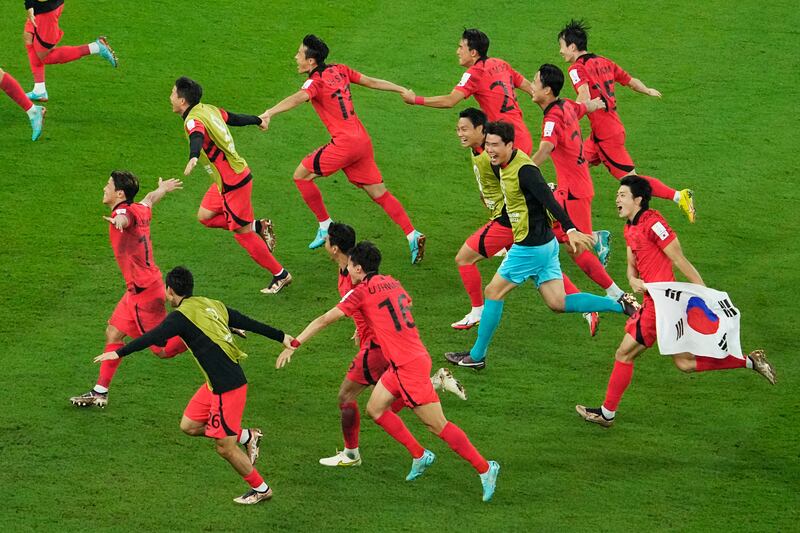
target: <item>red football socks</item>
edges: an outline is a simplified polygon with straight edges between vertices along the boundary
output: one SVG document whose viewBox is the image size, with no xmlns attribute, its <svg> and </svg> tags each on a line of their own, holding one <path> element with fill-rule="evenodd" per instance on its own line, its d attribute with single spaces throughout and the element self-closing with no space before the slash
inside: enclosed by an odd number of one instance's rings
<svg viewBox="0 0 800 533">
<path fill-rule="evenodd" d="M 618 405 L 624 392 L 631 382 L 634 368 L 633 363 L 627 363 L 616 360 L 614 365 L 609 381 L 605 399 L 603 403 L 603 407 L 610 411 L 616 411 Z"/>
<path fill-rule="evenodd" d="M 211 228 L 215 228 L 228 229 L 227 222 L 223 214 L 217 214 L 211 218 L 203 220 L 199 220 L 204 226 Z"/>
<path fill-rule="evenodd" d="M 596 255 L 587 250 L 572 259 L 585 274 L 593 281 L 602 288 L 606 289 L 612 285 L 613 281 L 608 274 Z"/>
<path fill-rule="evenodd" d="M 0 88 L 16 103 L 26 112 L 33 106 L 33 103 L 29 100 L 24 91 L 15 78 L 6 72 L 0 80 Z"/>
<path fill-rule="evenodd" d="M 345 447 L 352 450 L 358 448 L 359 444 L 360 420 L 360 414 L 357 402 L 340 403 L 342 429 L 344 437 Z"/>
<path fill-rule="evenodd" d="M 79 46 L 64 46 L 55 48 L 44 58 L 43 62 L 45 65 L 54 64 L 61 64 L 73 61 L 90 54 L 89 45 L 81 45 Z"/>
<path fill-rule="evenodd" d="M 655 177 L 641 175 L 639 176 L 645 179 L 650 183 L 652 190 L 652 196 L 673 201 L 676 191 L 676 190 L 669 187 Z"/>
<path fill-rule="evenodd" d="M 45 81 L 45 69 L 44 64 L 40 58 L 38 57 L 32 44 L 30 45 L 26 45 L 26 50 L 28 55 L 30 67 L 32 72 L 35 83 L 41 83 Z"/>
<path fill-rule="evenodd" d="M 264 481 L 262 477 L 254 467 L 251 472 L 245 476 L 242 476 L 245 481 L 251 486 L 251 488 L 255 489 L 262 485 Z"/>
<path fill-rule="evenodd" d="M 324 204 L 320 190 L 313 180 L 293 180 L 307 206 L 311 209 L 319 222 L 327 221 L 330 217 Z"/>
<path fill-rule="evenodd" d="M 234 236 L 237 241 L 259 265 L 268 270 L 274 275 L 278 275 L 284 269 L 270 252 L 264 240 L 258 235 L 252 231 L 244 233 L 235 233 Z"/>
<path fill-rule="evenodd" d="M 375 422 L 379 425 L 391 436 L 407 448 L 413 458 L 417 459 L 421 458 L 424 453 L 424 449 L 409 431 L 401 419 L 394 413 L 390 410 L 386 410 Z"/>
<path fill-rule="evenodd" d="M 741 359 L 729 354 L 726 358 L 721 359 L 705 356 L 695 356 L 696 364 L 696 372 L 741 368 L 746 367 L 747 359 Z"/>
<path fill-rule="evenodd" d="M 121 358 L 114 360 L 106 360 L 101 362 L 97 384 L 103 387 L 108 388 L 114 376 L 114 375 L 122 360 Z M 113 343 L 105 345 L 104 352 L 113 352 L 125 345 L 122 343 Z"/>
<path fill-rule="evenodd" d="M 580 291 L 567 275 L 562 273 L 564 288 L 566 295 L 579 293 Z"/>
<path fill-rule="evenodd" d="M 470 463 L 476 470 L 479 474 L 484 473 L 489 469 L 488 463 L 472 444 L 466 434 L 457 426 L 451 422 L 447 422 L 444 428 L 438 436 L 443 440 L 459 455 Z"/>
<path fill-rule="evenodd" d="M 382 207 L 387 214 L 402 230 L 407 235 L 414 231 L 414 227 L 400 202 L 387 190 L 381 197 L 373 198 L 373 201 Z"/>
<path fill-rule="evenodd" d="M 467 293 L 470 299 L 472 307 L 479 307 L 483 305 L 483 300 L 482 281 L 480 273 L 476 264 L 466 265 L 458 266 L 458 270 Z"/>
</svg>

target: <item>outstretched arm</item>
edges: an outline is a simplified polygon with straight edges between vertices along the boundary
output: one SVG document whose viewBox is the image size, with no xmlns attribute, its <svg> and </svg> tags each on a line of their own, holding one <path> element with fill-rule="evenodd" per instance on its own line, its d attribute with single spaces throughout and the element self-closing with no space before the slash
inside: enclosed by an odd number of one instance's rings
<svg viewBox="0 0 800 533">
<path fill-rule="evenodd" d="M 239 127 L 254 125 L 259 126 L 263 128 L 263 121 L 261 117 L 253 115 L 227 112 L 226 124 L 230 126 Z"/>
<path fill-rule="evenodd" d="M 181 189 L 183 184 L 179 179 L 173 179 L 163 180 L 160 176 L 159 179 L 158 187 L 149 193 L 142 199 L 141 203 L 151 207 L 157 203 L 170 192 Z"/>
<path fill-rule="evenodd" d="M 706 286 L 699 273 L 689 260 L 684 255 L 677 237 L 663 249 L 665 253 L 672 262 L 673 266 L 679 270 L 686 278 L 688 282 L 703 286 Z"/>
<path fill-rule="evenodd" d="M 640 80 L 636 78 L 631 78 L 630 82 L 628 83 L 628 87 L 635 91 L 649 96 L 656 97 L 660 98 L 662 95 L 659 91 L 653 88 L 649 88 Z"/>
<path fill-rule="evenodd" d="M 451 108 L 467 97 L 463 92 L 454 89 L 450 94 L 430 97 L 419 97 L 411 90 L 407 89 L 402 92 L 403 99 L 407 104 L 414 105 L 422 105 L 427 107 L 440 108 Z"/>
<path fill-rule="evenodd" d="M 384 91 L 388 91 L 402 93 L 407 90 L 406 89 L 394 83 L 382 79 L 374 78 L 362 75 L 358 81 L 353 83 L 373 89 Z"/>
<path fill-rule="evenodd" d="M 280 102 L 260 115 L 261 118 L 265 118 L 268 120 L 273 116 L 290 110 L 311 99 L 306 91 L 300 90 L 284 99 Z"/>
<path fill-rule="evenodd" d="M 303 343 L 307 341 L 323 329 L 345 316 L 345 313 L 336 306 L 324 314 L 318 317 L 309 324 L 296 338 L 292 344 L 293 348 L 287 348 L 281 353 L 276 362 L 276 368 L 281 368 L 291 361 L 291 358 L 297 348 Z"/>
<path fill-rule="evenodd" d="M 227 307 L 229 316 L 228 323 L 229 327 L 241 329 L 253 332 L 283 344 L 288 349 L 293 338 L 282 331 L 256 320 L 233 309 Z"/>
</svg>

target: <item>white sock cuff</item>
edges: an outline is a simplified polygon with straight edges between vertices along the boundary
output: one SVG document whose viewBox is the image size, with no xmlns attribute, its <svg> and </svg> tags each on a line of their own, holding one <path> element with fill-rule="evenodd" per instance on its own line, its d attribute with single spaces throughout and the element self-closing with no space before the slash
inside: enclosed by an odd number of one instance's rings
<svg viewBox="0 0 800 533">
<path fill-rule="evenodd" d="M 100 47 L 99 49 L 99 44 L 96 42 L 92 42 L 88 44 L 88 49 L 89 47 L 90 54 L 94 55 L 99 53 Z"/>
</svg>

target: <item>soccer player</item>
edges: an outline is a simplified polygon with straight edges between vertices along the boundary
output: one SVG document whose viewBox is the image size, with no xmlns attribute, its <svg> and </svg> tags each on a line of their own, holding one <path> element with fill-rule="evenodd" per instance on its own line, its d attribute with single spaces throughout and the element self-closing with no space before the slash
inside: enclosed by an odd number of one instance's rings
<svg viewBox="0 0 800 533">
<path fill-rule="evenodd" d="M 581 405 L 576 406 L 577 412 L 587 421 L 608 427 L 614 423 L 617 407 L 632 378 L 634 360 L 657 341 L 655 304 L 643 284 L 647 283 L 675 281 L 673 267 L 677 268 L 691 284 L 705 285 L 699 273 L 684 255 L 677 236 L 660 213 L 649 208 L 652 191 L 650 182 L 642 177 L 633 175 L 622 178 L 616 197 L 616 206 L 620 217 L 626 219 L 624 234 L 627 245 L 628 265 L 627 269 L 630 285 L 635 292 L 644 294 L 644 304 L 638 312 L 628 320 L 625 329 L 626 333 L 615 354 L 615 362 L 609 381 L 604 402 L 599 408 L 591 408 Z M 762 350 L 754 350 L 744 360 L 731 355 L 723 359 L 688 353 L 672 355 L 673 361 L 678 369 L 686 373 L 739 368 L 751 368 L 766 378 L 771 384 L 775 384 L 775 370 Z"/>
<path fill-rule="evenodd" d="M 520 150 L 514 149 L 514 126 L 503 122 L 489 122 L 486 127 L 486 151 L 501 180 L 505 203 L 514 235 L 514 242 L 489 285 L 485 289 L 485 306 L 476 341 L 469 352 L 447 352 L 444 357 L 453 364 L 478 370 L 484 368 L 488 347 L 501 319 L 504 298 L 513 289 L 529 279 L 533 280 L 548 307 L 555 312 L 582 313 L 603 311 L 634 314 L 636 303 L 627 294 L 617 300 L 585 293 L 566 294 L 558 256 L 558 243 L 553 233 L 547 211 L 559 222 L 568 239 L 569 247 L 575 252 L 593 246 L 593 238 L 578 231 L 568 215 L 554 197 L 537 166 Z"/>
<path fill-rule="evenodd" d="M 341 414 L 341 422 L 345 445 L 343 451 L 338 451 L 334 456 L 320 459 L 320 464 L 327 466 L 360 466 L 362 461 L 359 449 L 360 413 L 357 398 L 368 387 L 377 383 L 389 364 L 361 312 L 355 312 L 352 317 L 356 326 L 355 339 L 360 351 L 353 359 L 339 390 L 338 401 Z M 344 297 L 354 286 L 348 270 L 348 252 L 356 245 L 356 235 L 353 228 L 345 224 L 334 222 L 329 226 L 325 247 L 331 260 L 337 264 L 339 272 L 338 289 L 340 297 Z M 435 389 L 448 390 L 466 401 L 466 394 L 462 386 L 447 369 L 441 368 L 430 378 Z M 392 405 L 392 411 L 397 412 L 405 406 L 401 398 Z"/>
<path fill-rule="evenodd" d="M 601 98 L 595 98 L 584 104 L 558 97 L 565 81 L 562 71 L 554 65 L 544 63 L 535 75 L 532 87 L 532 99 L 543 111 L 542 133 L 539 148 L 531 159 L 536 166 L 541 166 L 549 157 L 553 161 L 558 185 L 554 195 L 579 231 L 592 235 L 591 209 L 594 190 L 589 168 L 583 155 L 583 143 L 579 119 L 604 107 Z M 587 249 L 577 254 L 568 249 L 569 255 L 584 273 L 605 291 L 608 296 L 614 299 L 620 298 L 624 293 L 607 273 L 600 258 Z M 610 232 L 604 231 L 598 235 L 603 245 L 601 252 L 607 261 Z M 557 223 L 554 232 L 559 242 L 566 243 L 568 239 Z"/>
<path fill-rule="evenodd" d="M 152 207 L 167 194 L 182 187 L 181 181 L 176 179 L 163 180 L 159 177 L 159 186 L 138 202 L 134 201 L 139 189 L 139 179 L 131 172 L 116 170 L 111 173 L 103 190 L 103 202 L 110 210 L 110 216 L 103 217 L 109 224 L 109 237 L 114 254 L 126 285 L 126 290 L 110 317 L 105 333 L 106 339 L 105 351 L 112 351 L 122 346 L 125 337 L 137 338 L 160 323 L 166 315 L 165 306 L 165 293 L 161 272 L 155 262 L 150 234 L 150 224 L 152 217 Z M 72 404 L 81 407 L 107 407 L 109 387 L 120 363 L 116 361 L 104 361 L 100 367 L 98 379 L 95 386 L 87 393 L 69 398 Z M 160 357 L 172 357 L 184 351 L 186 346 L 176 337 L 165 343 L 151 345 L 151 350 Z"/>
<path fill-rule="evenodd" d="M 35 141 L 41 136 L 46 109 L 41 106 L 34 105 L 24 91 L 15 78 L 0 68 L 0 88 L 28 115 L 32 129 L 32 140 Z"/>
<path fill-rule="evenodd" d="M 471 464 L 479 474 L 483 489 L 483 501 L 489 501 L 493 496 L 500 467 L 498 463 L 485 460 L 460 428 L 445 418 L 439 399 L 430 380 L 431 361 L 430 356 L 422 342 L 411 312 L 412 300 L 399 282 L 390 276 L 378 274 L 382 254 L 372 243 L 363 241 L 350 250 L 347 269 L 355 286 L 342 299 L 340 303 L 310 323 L 291 344 L 291 348 L 283 351 L 276 361 L 276 367 L 280 368 L 289 363 L 296 349 L 324 328 L 345 316 L 353 316 L 360 312 L 389 362 L 389 369 L 383 374 L 373 390 L 367 405 L 367 413 L 391 436 L 406 447 L 414 460 L 406 481 L 418 479 L 435 460 L 435 455 L 422 447 L 390 407 L 400 398 L 431 431 L 442 439 L 457 453 Z"/>
<path fill-rule="evenodd" d="M 587 51 L 587 32 L 589 28 L 584 22 L 572 20 L 559 33 L 560 54 L 570 65 L 568 70 L 571 81 L 577 95 L 577 102 L 584 104 L 594 98 L 601 98 L 605 104 L 605 108 L 589 115 L 592 134 L 584 146 L 584 158 L 593 166 L 603 163 L 610 173 L 618 180 L 625 176 L 636 174 L 635 165 L 625 146 L 626 132 L 617 111 L 615 92 L 615 83 L 627 86 L 637 92 L 655 97 L 662 97 L 660 92 L 647 86 L 638 79 L 631 76 L 611 60 Z M 642 176 L 650 182 L 654 196 L 674 201 L 686 215 L 691 223 L 695 221 L 695 209 L 693 199 L 693 193 L 690 189 L 676 190 L 671 188 L 652 176 Z"/>
<path fill-rule="evenodd" d="M 309 75 L 300 90 L 265 111 L 261 116 L 267 122 L 276 115 L 290 110 L 309 100 L 331 136 L 331 141 L 315 150 L 301 161 L 294 173 L 293 179 L 303 199 L 317 218 L 319 225 L 315 238 L 309 245 L 310 250 L 324 246 L 326 233 L 332 221 L 324 204 L 321 193 L 314 180 L 321 176 L 328 176 L 339 170 L 343 171 L 350 182 L 365 191 L 405 233 L 410 248 L 412 264 L 420 262 L 424 255 L 426 237 L 415 228 L 400 202 L 388 191 L 375 161 L 371 139 L 356 113 L 352 101 L 350 82 L 373 89 L 402 93 L 405 89 L 391 82 L 366 76 L 342 64 L 325 64 L 330 48 L 316 35 L 306 35 L 295 56 L 298 72 Z"/>
<path fill-rule="evenodd" d="M 60 41 L 64 33 L 59 26 L 59 19 L 63 10 L 64 0 L 25 0 L 24 4 L 27 11 L 27 18 L 24 29 L 23 38 L 26 48 L 32 73 L 34 78 L 34 88 L 27 95 L 31 101 L 47 102 L 49 98 L 45 83 L 45 65 L 68 63 L 89 55 L 99 55 L 114 67 L 118 64 L 117 56 L 103 35 L 91 43 L 79 46 L 56 46 Z"/>
<path fill-rule="evenodd" d="M 463 147 L 470 149 L 473 169 L 481 197 L 490 214 L 489 222 L 474 232 L 464 243 L 455 258 L 463 284 L 472 304 L 471 311 L 461 320 L 452 324 L 451 327 L 458 330 L 470 329 L 480 322 L 484 306 L 482 283 L 481 276 L 476 264 L 480 261 L 492 257 L 502 250 L 508 250 L 514 244 L 514 237 L 507 211 L 499 178 L 492 168 L 489 156 L 485 149 L 485 127 L 488 119 L 482 111 L 474 108 L 467 108 L 460 112 L 456 132 Z M 589 313 L 584 315 L 590 325 L 590 334 L 594 337 L 599 323 L 599 314 Z M 580 292 L 564 273 L 564 285 L 566 294 L 570 294 Z"/>
<path fill-rule="evenodd" d="M 180 425 L 181 431 L 191 436 L 205 436 L 215 440 L 217 453 L 229 463 L 252 488 L 233 501 L 242 504 L 255 504 L 272 498 L 273 492 L 253 466 L 259 454 L 259 441 L 262 435 L 259 429 L 241 429 L 241 421 L 247 397 L 247 381 L 239 362 L 247 355 L 235 343 L 230 328 L 237 328 L 256 333 L 288 346 L 293 339 L 281 331 L 253 319 L 228 307 L 221 301 L 193 295 L 193 274 L 184 267 L 176 267 L 166 275 L 166 299 L 174 309 L 160 324 L 141 337 L 125 345 L 96 356 L 94 362 L 117 361 L 123 357 L 178 335 L 185 342 L 201 368 L 205 381 L 194 394 L 184 412 Z M 246 454 L 236 443 L 244 445 Z"/>
<path fill-rule="evenodd" d="M 431 97 L 416 96 L 413 91 L 404 91 L 403 96 L 405 103 L 437 108 L 451 108 L 466 98 L 473 96 L 490 121 L 503 121 L 513 124 L 517 138 L 517 147 L 528 155 L 532 153 L 533 143 L 525 122 L 514 91 L 517 87 L 530 95 L 531 83 L 502 59 L 488 57 L 489 39 L 486 34 L 474 28 L 464 30 L 456 50 L 460 65 L 468 69 L 450 94 Z"/>
<path fill-rule="evenodd" d="M 202 87 L 195 81 L 186 77 L 176 79 L 170 98 L 173 112 L 182 116 L 190 147 L 189 159 L 183 174 L 188 176 L 202 157 L 202 165 L 213 181 L 202 200 L 197 216 L 199 221 L 207 227 L 225 229 L 234 233 L 234 237 L 257 264 L 272 273 L 272 281 L 261 292 L 267 294 L 275 294 L 292 281 L 292 276 L 272 255 L 275 243 L 272 222 L 267 219 L 254 220 L 254 211 L 251 201 L 252 175 L 246 161 L 238 154 L 228 125 L 237 127 L 253 125 L 266 129 L 266 125 L 258 116 L 231 113 L 211 105 L 201 103 Z"/>
</svg>

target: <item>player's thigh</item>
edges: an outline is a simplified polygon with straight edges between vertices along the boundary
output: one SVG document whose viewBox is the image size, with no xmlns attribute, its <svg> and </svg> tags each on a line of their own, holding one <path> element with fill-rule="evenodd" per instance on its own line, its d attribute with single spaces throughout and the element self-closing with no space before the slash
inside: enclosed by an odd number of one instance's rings
<svg viewBox="0 0 800 533">
<path fill-rule="evenodd" d="M 413 409 L 423 405 L 440 402 L 438 396 L 430 380 L 431 367 L 432 363 L 430 357 L 426 356 L 420 356 L 400 366 L 392 368 L 398 384 L 400 392 L 406 406 Z"/>
<path fill-rule="evenodd" d="M 657 340 L 656 320 L 655 309 L 651 301 L 645 299 L 644 303 L 640 309 L 632 316 L 627 321 L 625 327 L 626 335 L 626 339 L 630 338 L 636 344 L 646 349 L 652 346 Z M 617 360 L 632 360 L 638 353 L 631 355 L 632 352 L 622 349 L 626 341 L 625 338 L 617 351 Z"/>
<path fill-rule="evenodd" d="M 122 297 L 118 302 L 108 321 L 108 325 L 113 327 L 120 331 L 126 336 L 134 338 L 139 336 L 139 327 L 136 322 L 135 313 L 135 302 L 130 291 L 126 291 Z"/>
<path fill-rule="evenodd" d="M 340 404 L 345 403 L 354 402 L 358 397 L 368 386 L 351 380 L 347 378 L 344 378 L 340 386 L 337 399 Z"/>
<path fill-rule="evenodd" d="M 588 165 L 592 166 L 596 166 L 602 163 L 597 147 L 594 137 L 590 135 L 584 142 L 582 149 L 582 154 Z"/>
<path fill-rule="evenodd" d="M 223 200 L 217 185 L 212 183 L 202 198 L 200 206 L 198 210 L 197 216 L 199 220 L 207 220 L 223 212 Z"/>
<path fill-rule="evenodd" d="M 246 232 L 250 230 L 249 227 L 254 219 L 254 211 L 251 200 L 252 190 L 252 181 L 248 181 L 245 185 L 236 188 L 226 192 L 222 195 L 223 205 L 223 213 L 225 217 L 230 231 L 241 232 Z"/>
<path fill-rule="evenodd" d="M 210 391 L 204 382 L 197 390 L 188 403 L 183 413 L 183 417 L 181 423 L 181 428 L 185 433 L 194 434 L 189 432 L 202 428 L 205 433 L 205 427 L 208 422 L 210 417 L 212 396 Z"/>
<path fill-rule="evenodd" d="M 301 165 L 309 172 L 317 176 L 328 176 L 337 171 L 342 169 L 354 161 L 354 156 L 346 147 L 329 143 L 318 148 L 309 154 L 302 160 Z"/>
<path fill-rule="evenodd" d="M 346 375 L 346 379 L 352 382 L 365 386 L 375 385 L 381 377 L 388 367 L 388 362 L 385 358 L 380 347 L 376 344 L 372 342 L 365 346 L 362 346 L 351 362 Z"/>
<path fill-rule="evenodd" d="M 548 280 L 538 285 L 539 292 L 548 308 L 556 312 L 563 312 L 565 308 L 565 293 L 562 274 L 561 278 Z"/>
<path fill-rule="evenodd" d="M 5 71 L 1 68 L 0 69 L 0 78 L 1 80 L 4 75 L 5 75 Z"/>
<path fill-rule="evenodd" d="M 494 219 L 477 230 L 467 239 L 456 257 L 456 262 L 461 265 L 464 264 L 472 264 L 484 258 L 491 258 L 501 250 L 510 248 L 513 243 L 513 232 L 511 228 L 504 226 Z M 471 259 L 471 262 L 463 262 Z"/>
<path fill-rule="evenodd" d="M 499 271 L 495 274 L 490 282 L 485 288 L 484 293 L 487 298 L 494 300 L 498 300 L 502 299 L 512 290 L 519 285 L 507 278 Z"/>
<path fill-rule="evenodd" d="M 247 385 L 245 384 L 236 389 L 219 394 L 212 393 L 209 417 L 206 427 L 205 435 L 210 438 L 219 439 L 238 436 L 241 431 L 241 422 L 246 403 L 247 389 Z"/>
<path fill-rule="evenodd" d="M 63 5 L 56 10 L 46 13 L 36 15 L 36 27 L 29 21 L 26 22 L 25 32 L 34 34 L 32 43 L 35 51 L 40 58 L 45 58 L 60 41 L 64 34 L 59 25 L 59 20 Z"/>
<path fill-rule="evenodd" d="M 629 363 L 649 348 L 642 344 L 635 338 L 631 334 L 626 332 L 615 354 L 615 359 L 618 361 Z"/>
<path fill-rule="evenodd" d="M 596 143 L 599 157 L 608 170 L 615 178 L 620 179 L 635 170 L 634 163 L 625 146 L 625 135 L 621 134 Z"/>
<path fill-rule="evenodd" d="M 396 398 L 400 397 L 399 388 L 391 370 L 383 374 L 379 382 L 375 385 L 368 401 L 366 409 L 369 415 L 374 419 L 379 418 L 394 402 Z"/>
<path fill-rule="evenodd" d="M 488 257 L 483 255 L 476 249 L 481 247 L 472 234 L 462 245 L 455 257 L 456 264 L 460 266 L 472 265 Z"/>
<path fill-rule="evenodd" d="M 359 187 L 373 186 L 369 188 L 379 196 L 385 192 L 385 185 L 382 189 L 383 179 L 375 161 L 371 144 L 368 145 L 360 147 L 354 151 L 356 157 L 354 161 L 343 168 L 343 171 L 350 182 Z M 377 198 L 372 193 L 370 197 Z"/>
</svg>

